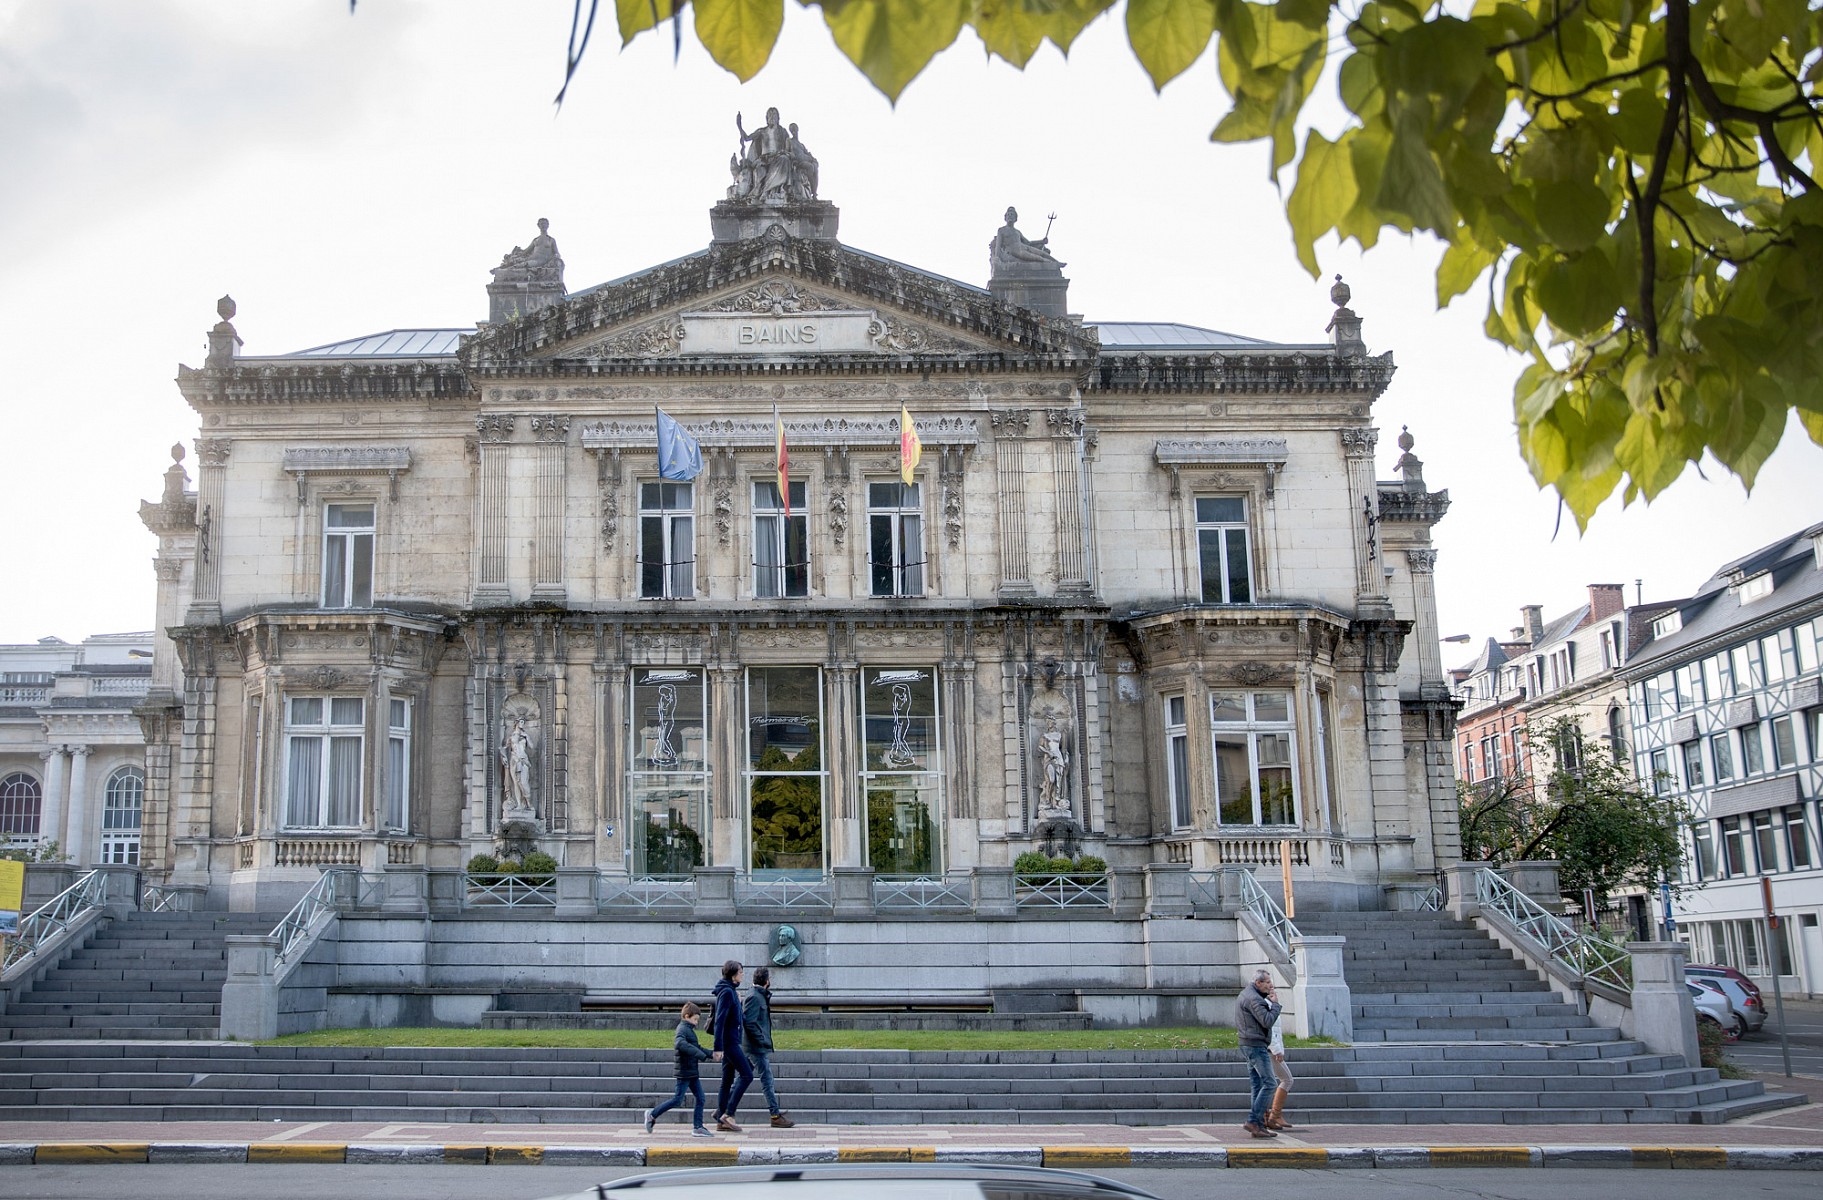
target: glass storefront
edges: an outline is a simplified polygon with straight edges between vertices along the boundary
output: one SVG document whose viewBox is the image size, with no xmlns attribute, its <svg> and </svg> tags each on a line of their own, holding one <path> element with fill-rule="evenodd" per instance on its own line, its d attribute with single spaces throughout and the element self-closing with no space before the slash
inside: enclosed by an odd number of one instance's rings
<svg viewBox="0 0 1823 1200">
<path fill-rule="evenodd" d="M 826 774 L 823 768 L 821 670 L 815 667 L 766 667 L 747 670 L 747 757 L 749 870 L 759 878 L 821 879 L 827 865 L 826 808 Z"/>
<path fill-rule="evenodd" d="M 941 872 L 941 826 L 938 801 L 941 760 L 935 671 L 927 668 L 864 668 L 860 675 L 863 781 L 867 807 L 866 846 L 869 866 L 879 874 L 933 875 Z"/>
<path fill-rule="evenodd" d="M 703 671 L 685 668 L 640 668 L 633 671 L 630 714 L 628 845 L 630 849 L 629 873 L 637 877 L 687 874 L 697 867 L 710 865 L 708 827 L 708 739 Z"/>
</svg>

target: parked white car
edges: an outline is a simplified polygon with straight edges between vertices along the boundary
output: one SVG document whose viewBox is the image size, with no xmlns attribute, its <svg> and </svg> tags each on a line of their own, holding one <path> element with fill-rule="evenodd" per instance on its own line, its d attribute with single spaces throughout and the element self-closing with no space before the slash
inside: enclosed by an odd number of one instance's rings
<svg viewBox="0 0 1823 1200">
<path fill-rule="evenodd" d="M 1721 1028 L 1726 1038 L 1732 1041 L 1738 1037 L 1736 1016 L 1725 995 L 1718 990 L 1687 982 L 1699 1023 L 1709 1021 Z"/>
</svg>

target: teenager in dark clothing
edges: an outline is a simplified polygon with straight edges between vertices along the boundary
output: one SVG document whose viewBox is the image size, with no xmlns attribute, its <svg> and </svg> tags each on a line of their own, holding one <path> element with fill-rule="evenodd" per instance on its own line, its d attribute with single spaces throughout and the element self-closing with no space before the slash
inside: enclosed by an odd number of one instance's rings
<svg viewBox="0 0 1823 1200">
<path fill-rule="evenodd" d="M 741 1127 L 733 1120 L 739 1104 L 753 1077 L 753 1069 L 742 1048 L 744 1033 L 744 1015 L 739 989 L 742 980 L 743 964 L 730 959 L 722 967 L 721 978 L 714 988 L 714 1006 L 711 1021 L 712 1045 L 723 1061 L 723 1072 L 715 1120 L 717 1130 L 740 1133 Z"/>
<path fill-rule="evenodd" d="M 770 967 L 761 965 L 755 971 L 753 983 L 744 1007 L 745 1025 L 744 1047 L 762 1087 L 770 1113 L 770 1125 L 776 1128 L 791 1128 L 796 1123 L 780 1109 L 769 1060 L 773 1050 L 771 1012 Z"/>
<path fill-rule="evenodd" d="M 693 1135 L 701 1137 L 713 1136 L 703 1123 L 705 1096 L 700 1080 L 699 1063 L 719 1056 L 701 1047 L 697 1037 L 697 1026 L 702 1012 L 695 1003 L 685 1003 L 682 1007 L 674 1041 L 676 1090 L 669 1100 L 644 1113 L 644 1131 L 651 1133 L 659 1116 L 681 1104 L 687 1090 L 694 1095 Z"/>
</svg>

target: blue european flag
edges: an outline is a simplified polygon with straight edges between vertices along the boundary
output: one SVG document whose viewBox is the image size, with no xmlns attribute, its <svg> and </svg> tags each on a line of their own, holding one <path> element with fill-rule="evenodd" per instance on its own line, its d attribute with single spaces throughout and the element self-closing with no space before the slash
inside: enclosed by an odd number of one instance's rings
<svg viewBox="0 0 1823 1200">
<path fill-rule="evenodd" d="M 703 469 L 702 457 L 699 444 L 681 425 L 655 406 L 657 426 L 658 462 L 660 478 L 681 482 L 693 480 Z"/>
</svg>

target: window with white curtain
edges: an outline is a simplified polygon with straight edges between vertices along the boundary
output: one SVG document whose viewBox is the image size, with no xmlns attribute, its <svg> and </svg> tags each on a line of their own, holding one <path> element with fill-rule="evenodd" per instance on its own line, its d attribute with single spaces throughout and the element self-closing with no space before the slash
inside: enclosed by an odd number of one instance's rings
<svg viewBox="0 0 1823 1200">
<path fill-rule="evenodd" d="M 325 522 L 323 564 L 323 608 L 368 607 L 372 605 L 375 528 L 375 507 L 371 504 L 327 504 L 325 508 Z"/>
<path fill-rule="evenodd" d="M 1194 825 L 1190 795 L 1186 698 L 1182 696 L 1165 697 L 1166 764 L 1173 828 L 1188 829 Z"/>
<path fill-rule="evenodd" d="M 286 737 L 285 826 L 291 829 L 356 828 L 360 825 L 365 705 L 360 697 L 287 696 L 285 733 Z"/>
<path fill-rule="evenodd" d="M 411 774 L 410 763 L 412 728 L 412 702 L 408 699 L 390 698 L 386 774 L 387 786 L 384 827 L 389 830 L 404 831 L 409 829 L 410 791 Z"/>
<path fill-rule="evenodd" d="M 804 597 L 808 595 L 808 552 L 806 500 L 806 483 L 789 482 L 789 517 L 775 481 L 766 481 L 753 484 L 754 568 L 754 585 L 756 598 Z"/>
</svg>

